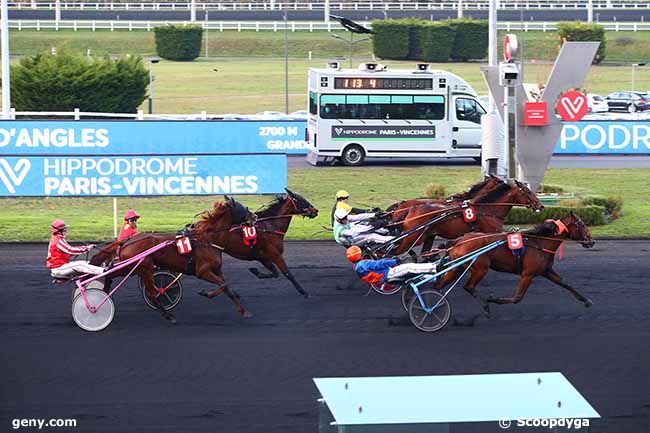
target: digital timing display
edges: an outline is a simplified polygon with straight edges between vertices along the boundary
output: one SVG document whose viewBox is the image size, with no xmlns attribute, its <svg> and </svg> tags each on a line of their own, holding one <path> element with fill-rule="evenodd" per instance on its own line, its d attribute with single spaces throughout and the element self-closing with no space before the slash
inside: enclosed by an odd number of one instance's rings
<svg viewBox="0 0 650 433">
<path fill-rule="evenodd" d="M 334 89 L 392 89 L 415 90 L 432 90 L 433 80 L 428 78 L 369 78 L 345 77 L 335 78 L 334 85 Z"/>
</svg>

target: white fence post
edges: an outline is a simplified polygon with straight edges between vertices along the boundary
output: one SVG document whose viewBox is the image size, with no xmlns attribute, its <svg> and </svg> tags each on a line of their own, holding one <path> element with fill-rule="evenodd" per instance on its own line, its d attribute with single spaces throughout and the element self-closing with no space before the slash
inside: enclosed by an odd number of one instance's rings
<svg viewBox="0 0 650 433">
<path fill-rule="evenodd" d="M 80 120 L 80 112 L 79 108 L 75 108 L 74 111 L 74 120 Z"/>
<path fill-rule="evenodd" d="M 136 120 L 144 120 L 144 118 L 143 111 L 139 109 L 137 112 L 137 115 Z"/>
</svg>

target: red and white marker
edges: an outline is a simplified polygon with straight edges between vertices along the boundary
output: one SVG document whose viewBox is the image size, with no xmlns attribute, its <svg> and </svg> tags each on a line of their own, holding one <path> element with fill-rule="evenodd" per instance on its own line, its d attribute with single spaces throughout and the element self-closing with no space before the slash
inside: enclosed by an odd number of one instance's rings
<svg viewBox="0 0 650 433">
<path fill-rule="evenodd" d="M 576 122 L 582 119 L 588 113 L 588 103 L 586 95 L 576 90 L 572 90 L 564 93 L 559 97 L 556 108 L 556 112 L 564 121 L 571 122 Z"/>
</svg>

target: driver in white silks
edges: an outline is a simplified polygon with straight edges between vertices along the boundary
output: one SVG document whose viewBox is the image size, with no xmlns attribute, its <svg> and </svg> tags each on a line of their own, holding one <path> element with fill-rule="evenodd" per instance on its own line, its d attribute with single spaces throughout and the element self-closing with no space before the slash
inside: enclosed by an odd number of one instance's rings
<svg viewBox="0 0 650 433">
<path fill-rule="evenodd" d="M 364 224 L 376 216 L 375 213 L 350 214 L 350 210 L 343 208 L 337 208 L 334 214 L 334 222 L 333 231 L 336 242 L 344 246 L 357 245 L 367 242 L 380 243 L 385 243 L 391 241 L 394 237 L 379 234 L 374 232 L 376 230 L 372 225 Z"/>
</svg>

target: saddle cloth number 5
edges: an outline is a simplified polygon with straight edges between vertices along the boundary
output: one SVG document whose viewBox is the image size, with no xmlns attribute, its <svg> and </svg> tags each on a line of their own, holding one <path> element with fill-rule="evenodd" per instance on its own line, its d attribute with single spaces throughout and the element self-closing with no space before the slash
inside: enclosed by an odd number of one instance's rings
<svg viewBox="0 0 650 433">
<path fill-rule="evenodd" d="M 521 249 L 524 245 L 523 239 L 521 233 L 516 232 L 518 233 L 512 233 L 508 234 L 507 239 L 508 246 L 510 250 L 517 250 Z"/>
<path fill-rule="evenodd" d="M 468 223 L 473 222 L 477 219 L 476 210 L 472 207 L 467 207 L 463 209 L 463 216 L 464 222 Z"/>
<path fill-rule="evenodd" d="M 192 247 L 190 239 L 186 236 L 182 236 L 184 237 L 181 237 L 176 240 L 176 244 L 177 250 L 179 254 L 184 255 L 189 253 L 192 251 Z"/>
</svg>

